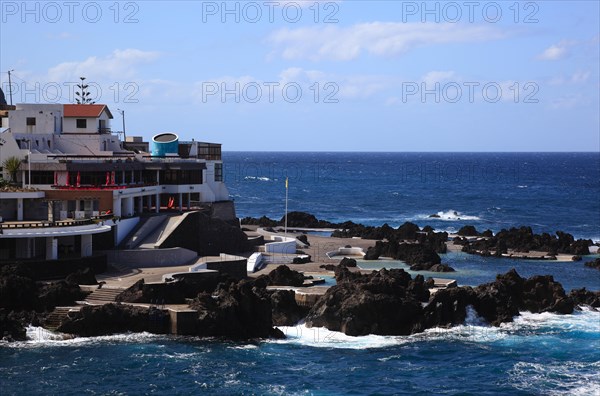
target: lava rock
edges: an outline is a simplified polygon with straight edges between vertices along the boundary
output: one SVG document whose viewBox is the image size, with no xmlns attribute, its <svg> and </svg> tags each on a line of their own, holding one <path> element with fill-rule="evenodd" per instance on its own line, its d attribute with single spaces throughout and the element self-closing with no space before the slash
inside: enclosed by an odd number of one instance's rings
<svg viewBox="0 0 600 396">
<path fill-rule="evenodd" d="M 42 285 L 39 289 L 38 294 L 37 309 L 47 311 L 53 310 L 57 306 L 66 306 L 73 305 L 76 301 L 83 300 L 89 293 L 82 291 L 77 284 L 69 283 L 65 281 L 59 281 Z"/>
<path fill-rule="evenodd" d="M 390 335 L 403 335 L 410 334 L 421 327 L 420 322 L 423 310 L 421 303 L 416 297 L 424 297 L 422 287 L 414 284 L 409 292 L 409 286 L 412 281 L 410 275 L 401 269 L 383 270 L 366 275 L 351 272 L 345 268 L 341 268 L 336 273 L 337 285 L 330 288 L 325 294 L 311 309 L 306 319 L 306 326 L 311 327 L 326 327 L 330 330 L 343 332 L 348 335 L 356 336 L 369 334 Z M 419 281 L 423 285 L 422 277 Z M 412 291 L 419 291 L 415 295 Z"/>
<path fill-rule="evenodd" d="M 471 287 L 460 287 L 458 288 L 450 288 L 438 290 L 432 297 L 429 303 L 424 310 L 423 329 L 435 327 L 446 327 L 463 324 L 467 316 L 467 307 L 475 303 L 476 294 Z"/>
<path fill-rule="evenodd" d="M 287 265 L 281 265 L 270 272 L 268 275 L 271 285 L 282 286 L 302 286 L 304 282 L 304 275 L 294 270 L 291 270 Z"/>
<path fill-rule="evenodd" d="M 294 257 L 292 263 L 295 264 L 305 264 L 311 262 L 311 256 L 309 255 L 304 256 L 306 257 Z"/>
<path fill-rule="evenodd" d="M 458 232 L 457 234 L 461 236 L 479 236 L 479 233 L 474 226 L 470 225 L 466 225 L 462 227 L 461 227 Z"/>
<path fill-rule="evenodd" d="M 68 275 L 65 280 L 68 283 L 78 285 L 97 285 L 98 283 L 94 273 L 90 268 L 86 268 L 78 271 Z"/>
<path fill-rule="evenodd" d="M 159 310 L 155 308 L 150 309 L 128 305 L 112 303 L 98 306 L 83 306 L 79 312 L 70 312 L 67 318 L 61 324 L 57 330 L 61 332 L 72 334 L 85 337 L 107 335 L 128 332 L 141 332 L 166 333 L 169 326 L 169 316 L 168 312 Z"/>
<path fill-rule="evenodd" d="M 579 289 L 574 289 L 569 293 L 569 297 L 572 299 L 575 304 L 579 306 L 586 305 L 595 308 L 600 308 L 600 291 L 590 291 L 585 288 Z"/>
<path fill-rule="evenodd" d="M 455 272 L 455 269 L 445 264 L 436 264 L 426 263 L 423 263 L 419 264 L 415 264 L 410 266 L 410 269 L 414 271 L 420 271 L 441 272 Z"/>
<path fill-rule="evenodd" d="M 353 268 L 357 267 L 357 262 L 356 260 L 352 258 L 345 257 L 340 261 L 339 266 L 342 267 L 349 268 Z"/>
<path fill-rule="evenodd" d="M 294 326 L 307 315 L 308 309 L 298 305 L 295 299 L 295 292 L 292 290 L 275 290 L 270 295 L 272 311 L 272 321 L 274 326 Z"/>
<path fill-rule="evenodd" d="M 561 284 L 555 281 L 551 275 L 541 276 L 534 276 L 528 279 L 521 278 L 514 268 L 505 274 L 498 275 L 495 281 L 475 288 L 476 298 L 474 305 L 477 313 L 493 325 L 498 325 L 504 322 L 511 322 L 515 316 L 519 315 L 519 310 L 525 310 L 535 313 L 545 312 L 572 313 L 574 308 L 573 300 L 566 296 Z"/>
<path fill-rule="evenodd" d="M 260 285 L 255 287 L 255 282 L 250 280 L 243 280 L 236 283 L 220 286 L 214 295 L 203 293 L 199 294 L 189 306 L 198 311 L 198 316 L 195 334 L 204 337 L 220 337 L 230 339 L 238 339 L 245 340 L 249 339 L 274 337 L 279 338 L 283 336 L 281 332 L 273 328 L 271 299 L 267 291 Z"/>
<path fill-rule="evenodd" d="M 297 235 L 296 239 L 308 246 L 310 246 L 310 244 L 308 240 L 308 236 L 305 234 L 303 234 L 298 236 Z"/>
<path fill-rule="evenodd" d="M 600 270 L 600 258 L 596 258 L 595 260 L 586 262 L 584 265 L 587 267 L 594 268 Z"/>
</svg>

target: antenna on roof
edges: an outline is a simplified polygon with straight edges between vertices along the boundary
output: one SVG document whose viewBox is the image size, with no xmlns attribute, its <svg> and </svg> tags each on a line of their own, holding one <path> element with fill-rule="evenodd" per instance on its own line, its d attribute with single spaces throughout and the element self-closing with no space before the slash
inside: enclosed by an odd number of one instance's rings
<svg viewBox="0 0 600 396">
<path fill-rule="evenodd" d="M 13 69 L 8 71 L 9 89 L 9 93 L 10 103 L 11 107 L 13 105 L 12 94 L 12 90 L 11 73 L 15 70 Z"/>
<path fill-rule="evenodd" d="M 126 138 L 125 119 L 125 111 L 121 109 L 117 109 L 117 111 L 121 114 L 122 118 L 123 134 L 123 145 L 125 149 L 126 142 Z"/>
</svg>

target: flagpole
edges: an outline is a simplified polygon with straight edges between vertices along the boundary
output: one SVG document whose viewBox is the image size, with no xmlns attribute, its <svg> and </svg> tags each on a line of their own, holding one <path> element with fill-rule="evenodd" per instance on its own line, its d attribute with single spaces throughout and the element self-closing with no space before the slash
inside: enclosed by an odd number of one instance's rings
<svg viewBox="0 0 600 396">
<path fill-rule="evenodd" d="M 287 236 L 287 223 L 288 217 L 287 219 L 288 211 L 288 179 L 286 176 L 285 188 L 286 188 L 285 207 L 285 217 L 284 232 L 286 238 Z"/>
</svg>

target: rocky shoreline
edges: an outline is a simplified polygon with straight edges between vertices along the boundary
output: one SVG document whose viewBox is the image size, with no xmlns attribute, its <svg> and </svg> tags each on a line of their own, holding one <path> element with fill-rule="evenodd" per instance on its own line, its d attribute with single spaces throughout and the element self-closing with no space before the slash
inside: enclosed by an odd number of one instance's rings
<svg viewBox="0 0 600 396">
<path fill-rule="evenodd" d="M 522 278 L 514 269 L 497 277 L 495 281 L 475 287 L 464 286 L 439 290 L 432 295 L 429 290 L 434 282 L 419 275 L 413 278 L 402 269 L 382 270 L 364 274 L 349 271 L 346 262 L 334 268 L 337 284 L 329 288 L 311 309 L 297 305 L 293 290 L 268 290 L 269 285 L 286 286 L 297 285 L 303 275 L 284 266 L 279 267 L 266 276 L 238 281 L 226 280 L 218 283 L 213 290 L 200 291 L 187 302 L 189 308 L 197 312 L 193 331 L 189 335 L 239 340 L 285 337 L 276 326 L 292 326 L 304 320 L 308 327 L 322 327 L 354 336 L 371 334 L 388 335 L 405 335 L 417 333 L 433 327 L 446 327 L 463 324 L 470 306 L 489 324 L 495 326 L 511 321 L 522 311 L 569 314 L 582 305 L 600 309 L 600 292 L 578 289 L 566 294 L 561 284 L 548 275 Z M 78 336 L 96 336 L 127 332 L 168 333 L 169 319 L 166 311 L 154 306 L 146 308 L 121 302 L 94 306 L 85 306 L 78 311 L 70 312 L 58 327 L 57 331 Z M 72 304 L 86 294 L 76 285 L 62 280 L 42 286 L 38 285 L 32 299 L 4 300 L 0 312 L 0 331 L 6 341 L 25 340 L 25 325 L 43 325 L 50 309 L 59 304 Z M 120 300 L 129 299 L 139 295 L 140 285 L 136 284 L 122 294 Z M 18 268 L 11 272 L 3 271 L 1 282 L 3 288 L 18 272 Z"/>
<path fill-rule="evenodd" d="M 345 258 L 339 264 L 323 264 L 323 270 L 334 271 L 337 284 L 328 288 L 311 306 L 298 305 L 293 288 L 301 288 L 305 280 L 304 275 L 284 265 L 254 279 L 234 280 L 223 274 L 217 276 L 162 283 L 146 283 L 142 279 L 117 296 L 115 303 L 82 306 L 67 313 L 54 328 L 60 332 L 81 336 L 96 336 L 127 332 L 169 333 L 169 313 L 155 303 L 177 305 L 195 313 L 187 334 L 196 336 L 240 340 L 284 337 L 277 326 L 291 326 L 303 321 L 309 327 L 322 327 L 354 336 L 370 334 L 391 335 L 406 335 L 420 332 L 433 327 L 446 327 L 463 324 L 469 307 L 493 327 L 510 321 L 522 311 L 569 314 L 583 305 L 600 309 L 600 291 L 574 290 L 567 294 L 561 284 L 548 275 L 523 278 L 514 270 L 498 275 L 495 281 L 474 287 L 464 286 L 437 290 L 432 295 L 433 280 L 419 275 L 413 277 L 402 269 L 382 270 L 364 274 L 356 269 L 356 260 Z M 75 305 L 89 294 L 78 286 L 98 284 L 90 270 L 72 274 L 60 281 L 40 282 L 27 270 L 18 265 L 0 266 L 0 335 L 5 341 L 25 340 L 25 326 L 49 326 L 46 322 L 55 307 Z M 449 234 L 407 222 L 396 229 L 388 226 L 370 227 L 349 222 L 337 224 L 322 221 L 307 213 L 293 212 L 288 220 L 290 227 L 308 228 L 323 227 L 338 229 L 333 233 L 341 237 L 358 237 L 375 240 L 366 253 L 365 260 L 373 260 L 384 256 L 406 261 L 414 270 L 453 271 L 450 267 L 442 263 L 440 255 L 446 252 Z M 539 250 L 554 254 L 588 255 L 591 241 L 574 239 L 571 235 L 558 231 L 556 235 L 536 234 L 528 227 L 503 230 L 494 235 L 491 231 L 478 232 L 473 226 L 463 227 L 453 242 L 466 253 L 505 257 L 505 252 Z M 263 218 L 243 221 L 270 227 L 278 226 L 279 222 Z M 585 264 L 598 269 L 600 259 Z"/>
</svg>

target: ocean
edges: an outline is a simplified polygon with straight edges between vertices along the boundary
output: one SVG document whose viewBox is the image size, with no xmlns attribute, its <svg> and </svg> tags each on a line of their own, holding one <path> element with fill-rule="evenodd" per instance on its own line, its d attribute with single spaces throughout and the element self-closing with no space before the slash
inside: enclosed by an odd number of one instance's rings
<svg viewBox="0 0 600 396">
<path fill-rule="evenodd" d="M 350 337 L 323 329 L 308 329 L 301 325 L 282 329 L 289 337 L 285 340 L 238 343 L 186 337 L 133 334 L 64 340 L 40 328 L 29 327 L 30 341 L 0 345 L 0 394 L 259 394 L 279 395 L 406 394 L 492 394 L 515 395 L 559 394 L 600 395 L 600 312 L 587 309 L 567 315 L 522 313 L 514 322 L 495 328 L 486 325 L 471 311 L 465 324 L 451 329 L 431 329 L 422 334 L 405 337 L 364 336 Z M 224 156 L 224 176 L 239 216 L 282 218 L 285 210 L 285 178 L 289 180 L 289 210 L 305 211 L 332 222 L 352 221 L 372 225 L 387 223 L 395 227 L 407 221 L 452 232 L 469 223 L 482 230 L 528 225 L 536 232 L 566 231 L 578 238 L 600 239 L 600 153 L 291 153 L 225 152 Z M 600 271 L 584 267 L 583 262 L 520 261 L 478 257 L 452 252 L 441 259 L 458 271 L 447 276 L 457 279 L 461 285 L 475 285 L 493 280 L 496 274 L 515 267 L 521 275 L 551 274 L 568 290 L 581 287 L 600 290 Z"/>
</svg>

